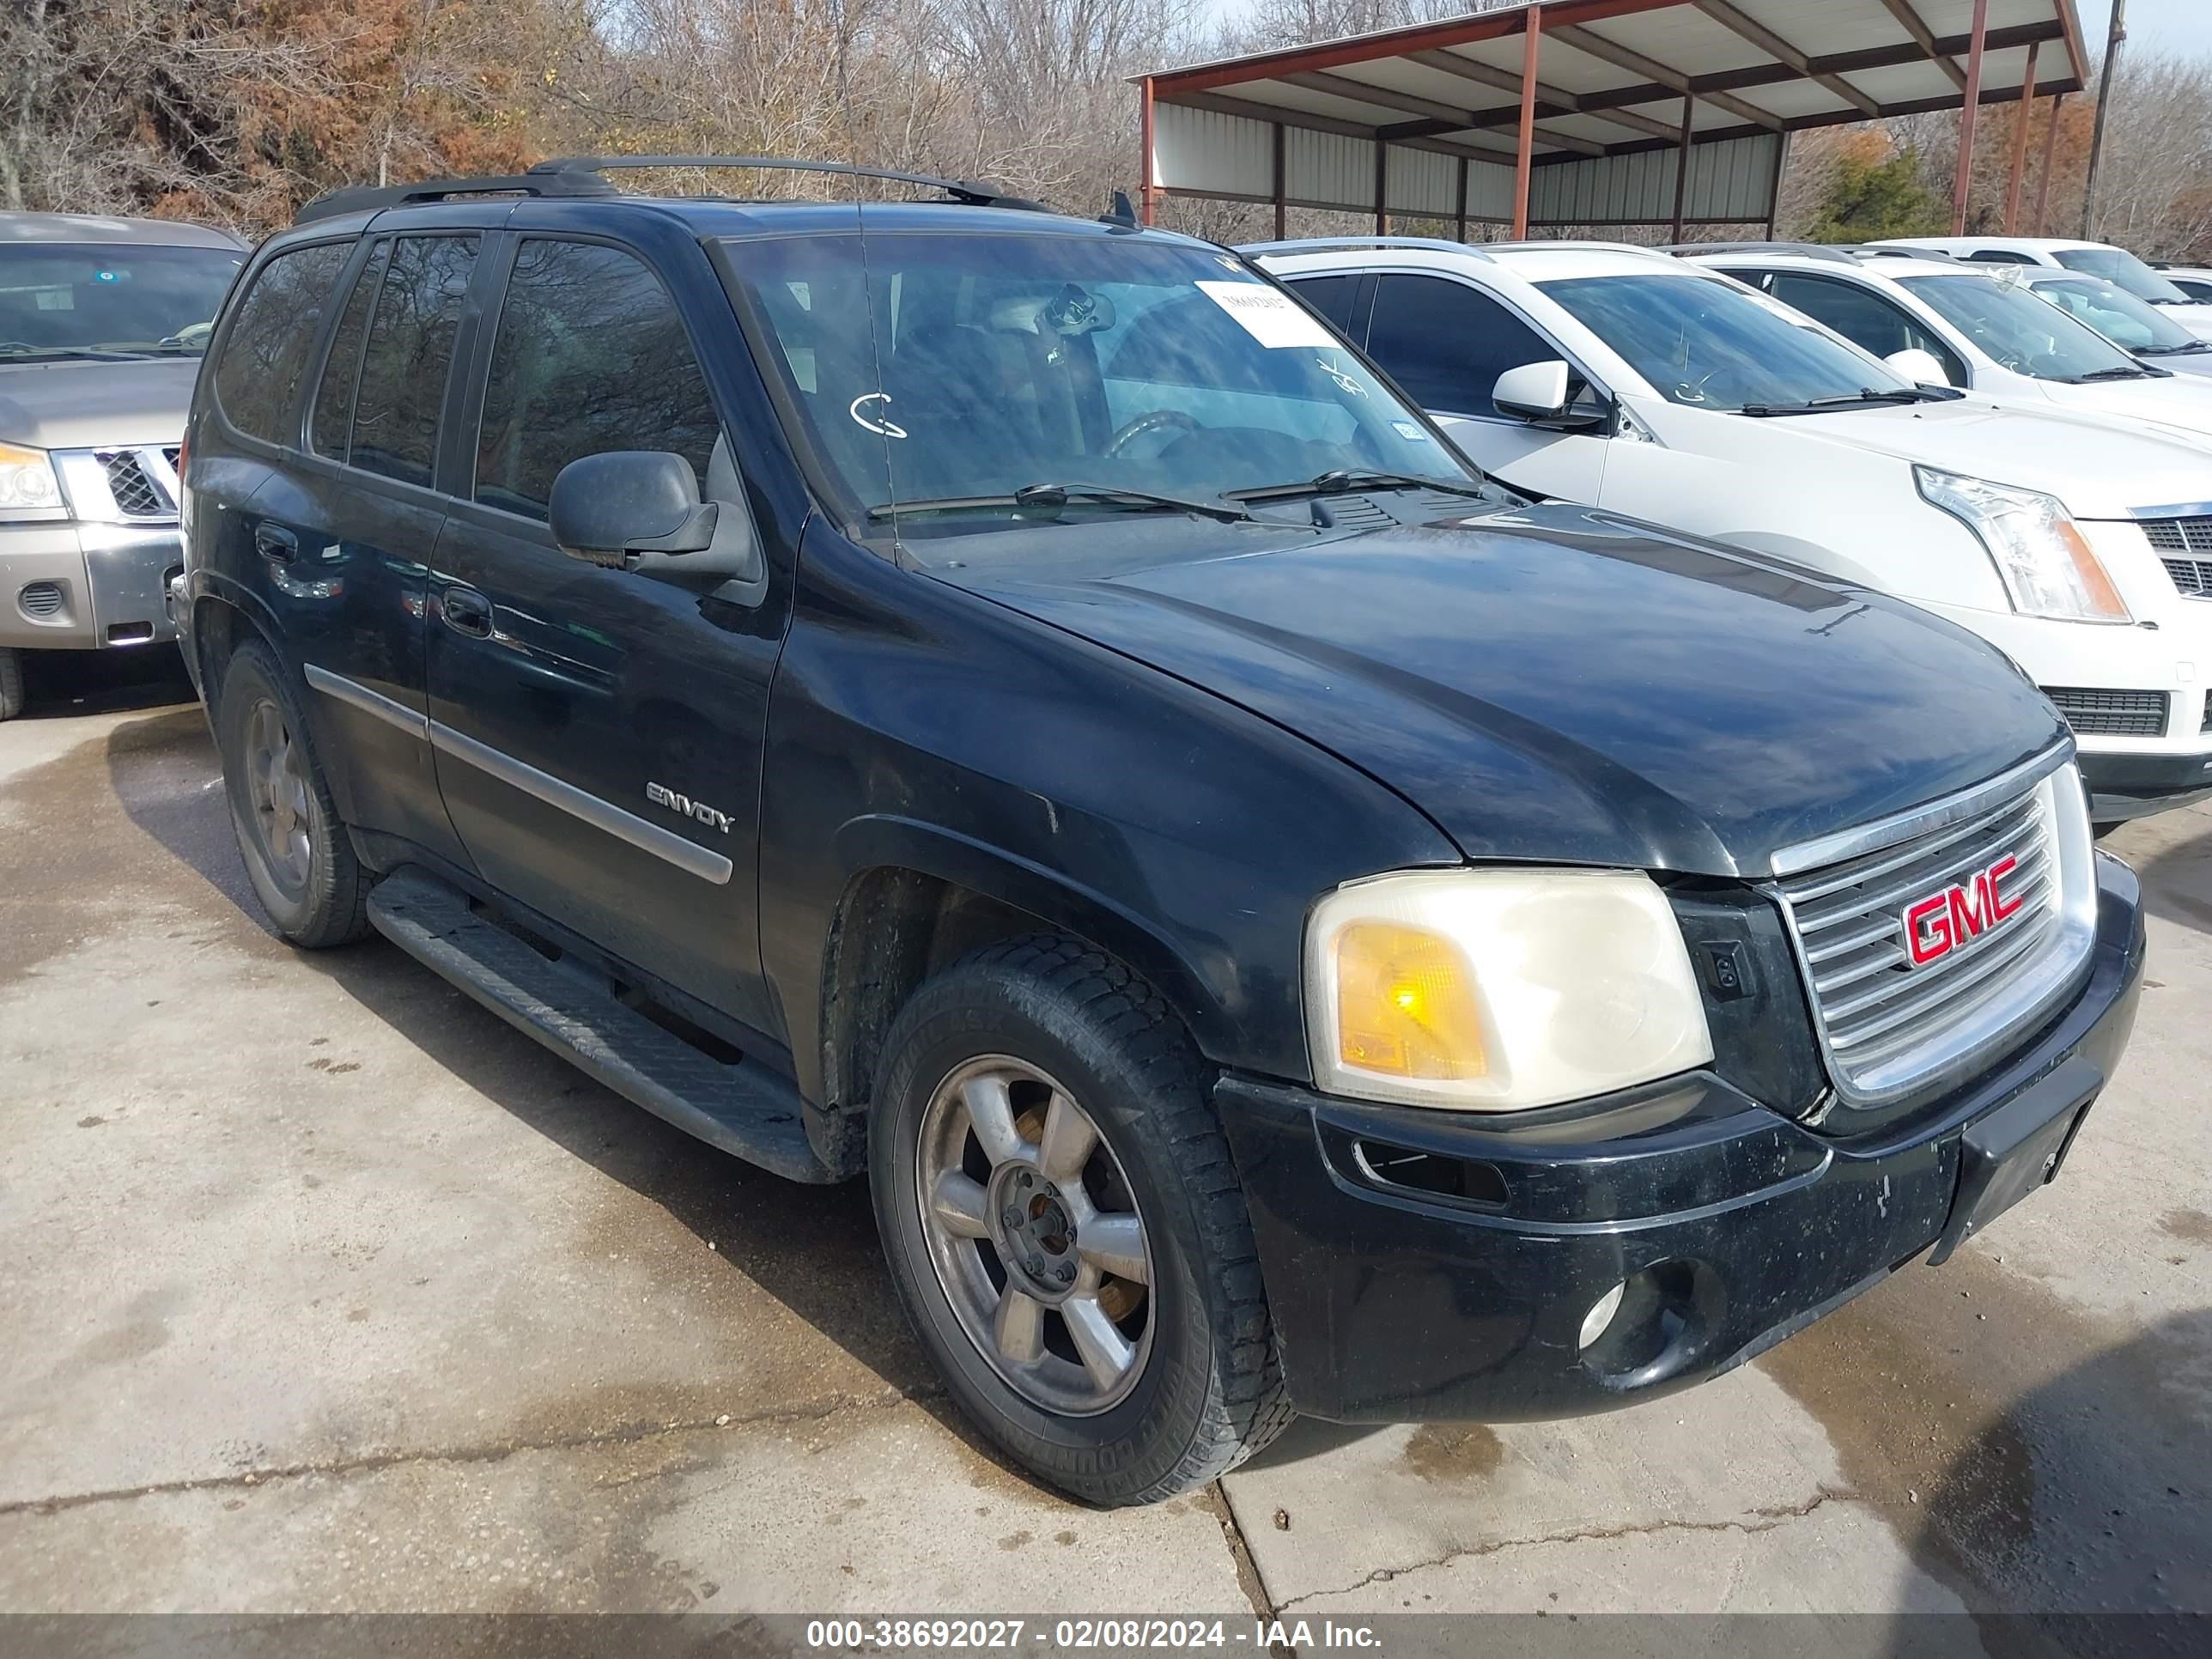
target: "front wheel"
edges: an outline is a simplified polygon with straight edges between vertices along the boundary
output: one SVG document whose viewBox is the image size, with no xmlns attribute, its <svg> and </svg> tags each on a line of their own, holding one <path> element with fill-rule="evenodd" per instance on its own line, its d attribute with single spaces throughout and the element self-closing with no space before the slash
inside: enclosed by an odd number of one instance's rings
<svg viewBox="0 0 2212 1659">
<path fill-rule="evenodd" d="M 876 1213 L 894 1279 L 910 1319 L 963 1410 L 1012 1458 L 1046 1480 L 1087 1501 L 1111 1506 L 1157 1501 L 1206 1483 L 1271 1440 L 1289 1420 L 1244 1198 L 1186 1036 L 1160 999 L 1119 964 L 1076 941 L 1043 934 L 989 948 L 957 963 L 920 989 L 893 1025 L 871 1118 L 871 1171 Z"/>
</svg>

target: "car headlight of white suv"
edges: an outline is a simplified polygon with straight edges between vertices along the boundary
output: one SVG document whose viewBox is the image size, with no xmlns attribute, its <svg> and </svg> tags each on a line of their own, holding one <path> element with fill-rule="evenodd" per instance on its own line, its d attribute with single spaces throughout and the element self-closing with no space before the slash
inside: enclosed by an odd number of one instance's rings
<svg viewBox="0 0 2212 1659">
<path fill-rule="evenodd" d="M 1995 564 L 2014 609 L 2022 614 L 2060 620 L 2126 623 L 2133 619 L 2112 580 L 2060 501 L 2046 494 L 1916 465 L 1913 475 L 1924 500 L 1962 521 L 1982 543 Z"/>
<path fill-rule="evenodd" d="M 1705 1065 L 1714 1057 L 1701 994 L 1679 924 L 1660 889 L 1642 872 L 1501 867 L 1405 872 L 1350 884 L 1322 897 L 1309 921 L 1305 962 L 1309 1036 L 1316 1086 L 1328 1092 L 1360 1098 L 1480 1111 L 1521 1110 L 1603 1093 Z"/>
</svg>

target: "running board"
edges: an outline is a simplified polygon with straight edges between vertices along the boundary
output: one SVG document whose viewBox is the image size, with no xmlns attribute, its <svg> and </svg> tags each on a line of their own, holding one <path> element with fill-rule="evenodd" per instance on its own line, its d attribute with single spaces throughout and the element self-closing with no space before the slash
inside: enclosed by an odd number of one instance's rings
<svg viewBox="0 0 2212 1659">
<path fill-rule="evenodd" d="M 465 893 L 411 867 L 381 881 L 368 898 L 368 920 L 387 939 L 509 1023 L 631 1101 L 724 1152 L 795 1181 L 824 1183 L 838 1179 L 816 1156 L 805 1133 L 801 1100 L 793 1085 L 757 1061 L 721 1062 L 616 999 L 611 989 L 571 966 L 550 960 L 530 944 L 475 912 Z"/>
</svg>

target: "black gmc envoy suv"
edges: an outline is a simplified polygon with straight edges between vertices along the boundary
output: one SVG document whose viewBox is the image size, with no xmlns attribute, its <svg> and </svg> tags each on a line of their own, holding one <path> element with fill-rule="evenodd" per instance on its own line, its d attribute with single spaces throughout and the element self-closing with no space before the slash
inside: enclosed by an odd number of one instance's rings
<svg viewBox="0 0 2212 1659">
<path fill-rule="evenodd" d="M 1303 1412 L 1345 1421 L 1547 1417 L 1626 1405 L 1735 1366 L 1921 1255 L 1936 1261 L 2056 1172 L 2130 1030 L 2145 947 L 2134 876 L 2094 848 L 2066 726 L 1996 651 L 1904 605 L 1604 512 L 1531 501 L 1489 481 L 1316 313 L 1231 251 L 910 177 L 905 201 L 763 202 L 620 194 L 593 161 L 509 177 L 334 195 L 257 251 L 227 301 L 197 387 L 183 465 L 188 566 L 171 597 L 216 739 L 250 880 L 283 937 L 317 948 L 378 932 L 610 1087 L 726 1152 L 806 1182 L 866 1176 L 897 1293 L 957 1401 L 1013 1461 L 1089 1501 L 1145 1503 L 1212 1479 Z"/>
</svg>

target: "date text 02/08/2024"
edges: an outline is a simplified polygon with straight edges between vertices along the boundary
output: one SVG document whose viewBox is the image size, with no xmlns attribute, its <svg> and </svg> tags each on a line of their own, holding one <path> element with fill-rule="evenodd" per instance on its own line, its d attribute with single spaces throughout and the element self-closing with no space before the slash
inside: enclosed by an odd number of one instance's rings
<svg viewBox="0 0 2212 1659">
<path fill-rule="evenodd" d="M 1218 1649 L 1237 1644 L 1260 1649 L 1378 1649 L 1381 1639 L 1369 1626 L 1300 1620 L 1127 1618 L 1106 1617 L 1031 1620 L 1009 1618 L 842 1619 L 810 1620 L 805 1643 L 813 1649 L 890 1651 L 907 1650 L 1015 1649 L 1036 1644 L 1064 1650 Z"/>
</svg>

